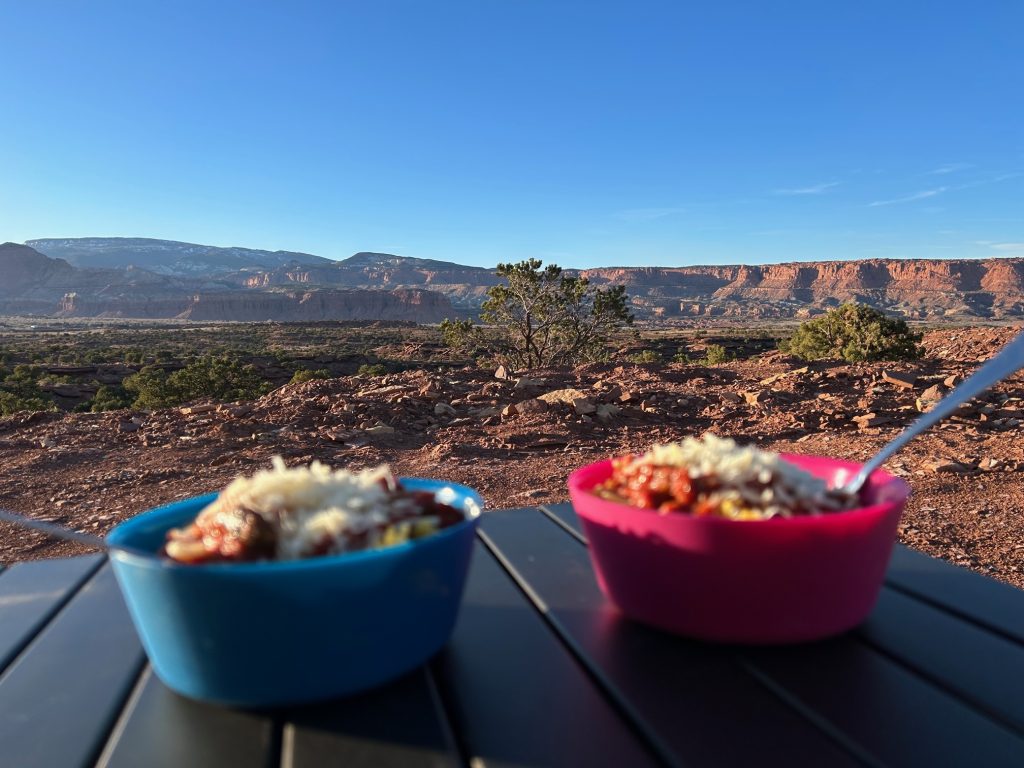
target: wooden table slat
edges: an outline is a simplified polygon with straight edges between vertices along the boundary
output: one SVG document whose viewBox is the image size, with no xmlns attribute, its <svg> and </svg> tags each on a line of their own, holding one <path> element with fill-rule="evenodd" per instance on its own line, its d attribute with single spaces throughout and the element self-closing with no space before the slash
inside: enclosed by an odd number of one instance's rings
<svg viewBox="0 0 1024 768">
<path fill-rule="evenodd" d="M 739 664 L 733 648 L 685 640 L 624 619 L 602 596 L 594 578 L 586 549 L 538 512 L 531 515 L 491 512 L 481 521 L 481 533 L 510 564 L 544 608 L 545 614 L 590 669 L 608 687 L 641 728 L 648 729 L 670 759 L 686 765 L 854 765 L 859 763 L 827 734 L 786 706 Z M 742 738 L 722 738 L 730 723 L 742 723 Z"/>
<path fill-rule="evenodd" d="M 192 701 L 170 691 L 147 666 L 97 764 L 97 768 L 134 768 L 139 765 L 148 768 L 221 768 L 228 765 L 251 766 L 266 766 L 277 763 L 277 751 L 274 722 L 269 716 Z"/>
<path fill-rule="evenodd" d="M 505 766 L 636 766 L 657 764 L 654 756 L 593 683 L 487 549 L 478 544 L 455 632 L 435 663 L 441 693 L 465 755 L 469 760 L 479 760 L 490 768 Z"/>
<path fill-rule="evenodd" d="M 1024 646 L 893 589 L 884 588 L 874 611 L 867 621 L 856 630 L 856 634 L 918 672 L 926 676 L 1024 734 Z"/>
<path fill-rule="evenodd" d="M 866 752 L 882 765 L 951 765 L 1024 766 L 1024 739 L 917 675 L 903 665 L 873 650 L 853 636 L 847 635 L 816 643 L 775 648 L 751 649 L 743 653 L 751 667 L 770 684 L 862 746 Z"/>
<path fill-rule="evenodd" d="M 0 574 L 0 673 L 4 670 L 39 630 L 64 604 L 73 593 L 102 563 L 103 557 L 99 555 L 88 555 L 67 559 L 29 562 L 16 564 Z"/>
<path fill-rule="evenodd" d="M 1024 643 L 1024 611 L 1021 607 L 1021 590 L 990 578 L 902 546 L 896 546 L 887 574 L 887 584 L 955 612 L 969 619 Z"/>
<path fill-rule="evenodd" d="M 428 667 L 422 668 L 386 686 L 352 697 L 315 706 L 300 708 L 287 713 L 283 739 L 283 763 L 290 768 L 311 768 L 315 766 L 342 765 L 352 768 L 456 768 L 461 762 Z"/>
<path fill-rule="evenodd" d="M 6 764 L 23 768 L 92 766 L 143 666 L 144 654 L 109 565 L 104 565 L 32 642 L 0 679 L 0 743 Z"/>
</svg>

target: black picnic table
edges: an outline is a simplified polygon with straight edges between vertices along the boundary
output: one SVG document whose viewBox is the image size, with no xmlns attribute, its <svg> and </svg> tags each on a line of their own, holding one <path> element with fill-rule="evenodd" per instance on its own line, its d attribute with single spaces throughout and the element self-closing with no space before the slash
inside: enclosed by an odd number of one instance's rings
<svg viewBox="0 0 1024 768">
<path fill-rule="evenodd" d="M 623 619 L 597 589 L 580 525 L 569 504 L 488 512 L 483 517 L 460 617 L 450 643 L 428 665 L 385 687 L 347 699 L 283 711 L 239 711 L 191 701 L 170 692 L 151 672 L 108 565 L 100 555 L 16 564 L 0 574 L 0 766 L 60 768 L 67 766 L 287 766 L 714 766 L 1024 766 L 1024 592 L 899 546 L 877 607 L 865 625 L 839 638 L 796 646 L 760 648 L 716 645 L 684 639 Z"/>
</svg>

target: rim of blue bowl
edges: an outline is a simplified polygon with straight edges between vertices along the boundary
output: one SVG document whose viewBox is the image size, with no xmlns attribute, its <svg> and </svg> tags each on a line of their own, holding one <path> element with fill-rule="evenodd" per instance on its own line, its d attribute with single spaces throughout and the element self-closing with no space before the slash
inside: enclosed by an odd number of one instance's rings
<svg viewBox="0 0 1024 768">
<path fill-rule="evenodd" d="M 180 500 L 144 511 L 115 526 L 104 538 L 111 547 L 110 557 L 138 566 L 163 569 L 181 569 L 191 572 L 216 572 L 245 573 L 275 571 L 300 571 L 344 563 L 350 563 L 396 556 L 415 547 L 450 538 L 468 526 L 475 525 L 486 505 L 482 497 L 476 490 L 464 485 L 447 481 L 413 477 L 399 477 L 399 483 L 410 483 L 411 490 L 434 490 L 435 494 L 449 488 L 473 504 L 459 507 L 466 516 L 464 520 L 425 537 L 386 547 L 293 560 L 276 561 L 270 560 L 234 563 L 185 564 L 163 557 L 156 550 L 143 556 L 128 549 L 121 549 L 118 542 L 147 521 L 166 513 L 178 506 L 189 503 L 202 504 L 201 508 L 215 499 L 219 493 L 205 494 Z M 136 549 L 142 549 L 123 541 L 119 543 Z"/>
</svg>

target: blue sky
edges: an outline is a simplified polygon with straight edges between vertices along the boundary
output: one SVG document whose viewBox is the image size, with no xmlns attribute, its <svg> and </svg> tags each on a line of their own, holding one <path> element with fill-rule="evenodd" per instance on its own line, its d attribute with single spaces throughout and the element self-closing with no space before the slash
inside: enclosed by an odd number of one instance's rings
<svg viewBox="0 0 1024 768">
<path fill-rule="evenodd" d="M 979 257 L 1024 255 L 1024 2 L 997 0 L 970 5 L 959 2 L 561 2 L 553 0 L 258 2 L 37 1 L 0 3 L 0 240 L 86 236 L 147 236 L 212 244 L 302 250 L 338 259 L 366 249 L 482 265 L 534 256 L 566 266 L 766 262 L 879 257 Z"/>
</svg>

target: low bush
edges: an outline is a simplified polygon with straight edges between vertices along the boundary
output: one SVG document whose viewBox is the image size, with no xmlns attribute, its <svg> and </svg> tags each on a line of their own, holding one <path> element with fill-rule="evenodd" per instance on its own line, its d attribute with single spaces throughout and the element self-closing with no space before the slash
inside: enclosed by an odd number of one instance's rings
<svg viewBox="0 0 1024 768">
<path fill-rule="evenodd" d="M 904 320 L 890 317 L 881 311 L 863 304 L 846 303 L 817 318 L 803 322 L 792 337 L 779 343 L 781 350 L 805 360 L 840 359 L 850 362 L 866 361 L 911 360 L 922 356 L 919 344 L 921 336 L 912 332 Z"/>
<path fill-rule="evenodd" d="M 134 395 L 133 407 L 147 409 L 169 407 L 201 399 L 207 399 L 224 402 L 253 399 L 269 390 L 270 384 L 259 377 L 254 367 L 223 357 L 206 356 L 192 361 L 184 368 L 168 375 L 164 370 L 156 366 L 147 366 L 124 381 L 124 388 Z"/>
<path fill-rule="evenodd" d="M 641 351 L 635 352 L 626 357 L 629 362 L 640 364 L 651 364 L 664 362 L 661 354 L 654 350 L 646 349 Z"/>
<path fill-rule="evenodd" d="M 294 384 L 306 382 L 314 380 L 321 380 L 335 378 L 329 369 L 298 369 L 293 375 L 289 382 L 290 384 Z"/>
<path fill-rule="evenodd" d="M 707 365 L 712 365 L 727 362 L 733 358 L 730 355 L 727 351 L 724 346 L 717 344 L 710 344 L 706 347 L 705 356 L 703 362 Z"/>
</svg>

